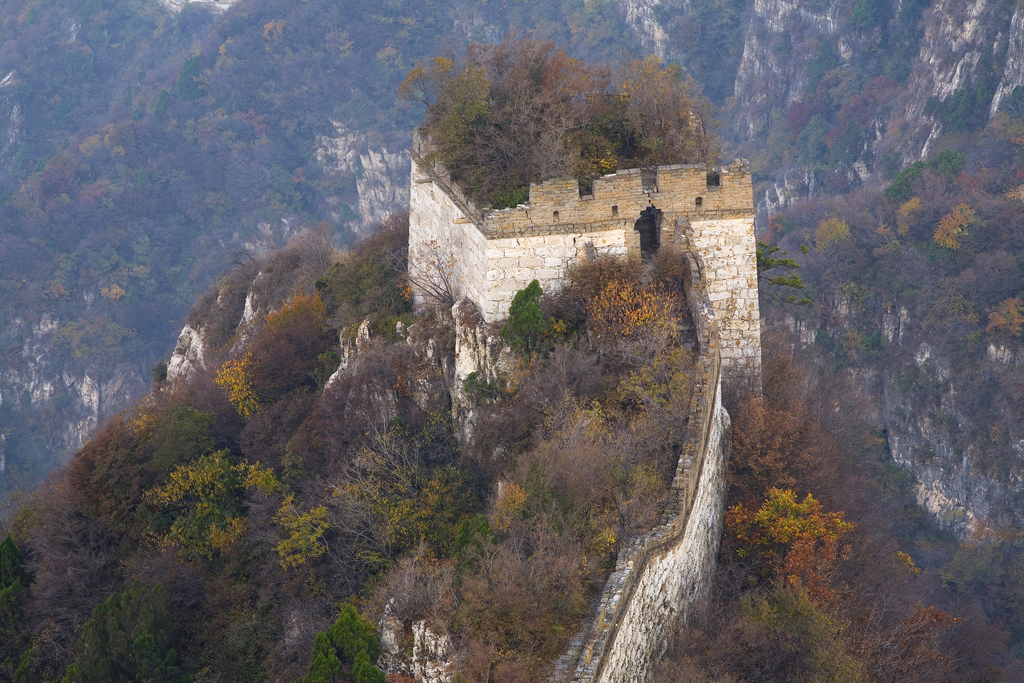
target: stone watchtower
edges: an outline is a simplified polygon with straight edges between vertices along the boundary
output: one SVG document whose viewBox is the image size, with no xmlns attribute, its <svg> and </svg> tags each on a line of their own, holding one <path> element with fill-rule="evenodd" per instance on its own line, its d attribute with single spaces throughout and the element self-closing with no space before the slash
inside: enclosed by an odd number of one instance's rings
<svg viewBox="0 0 1024 683">
<path fill-rule="evenodd" d="M 426 163 L 427 143 L 418 133 L 413 140 L 410 209 L 409 270 L 417 304 L 423 302 L 425 291 L 414 283 L 432 283 L 443 277 L 456 298 L 466 297 L 477 305 L 488 323 L 506 318 L 514 294 L 536 278 L 545 289 L 559 287 L 570 265 L 600 255 L 637 257 L 653 255 L 662 245 L 676 245 L 695 258 L 720 331 L 722 370 L 727 383 L 738 390 L 740 382 L 753 382 L 753 393 L 760 393 L 761 352 L 753 194 L 748 162 L 741 160 L 715 171 L 702 164 L 623 170 L 594 180 L 593 194 L 581 196 L 576 179 L 555 179 L 530 185 L 529 201 L 512 209 L 481 210 L 468 200 L 441 165 Z"/>
</svg>

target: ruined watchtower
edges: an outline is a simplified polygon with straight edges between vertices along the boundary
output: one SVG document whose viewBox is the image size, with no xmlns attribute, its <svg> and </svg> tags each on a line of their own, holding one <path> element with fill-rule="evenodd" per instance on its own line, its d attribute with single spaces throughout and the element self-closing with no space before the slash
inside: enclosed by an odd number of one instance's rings
<svg viewBox="0 0 1024 683">
<path fill-rule="evenodd" d="M 441 269 L 454 294 L 474 301 L 488 323 L 506 318 L 514 294 L 536 278 L 545 289 L 559 287 L 570 265 L 602 254 L 637 257 L 653 254 L 663 245 L 676 245 L 694 257 L 720 329 L 723 374 L 730 385 L 743 378 L 754 380 L 759 393 L 761 352 L 754 227 L 755 209 L 748 161 L 738 160 L 722 169 L 708 169 L 704 164 L 623 170 L 594 180 L 593 194 L 580 196 L 577 180 L 561 178 L 530 185 L 529 201 L 511 209 L 481 210 L 465 196 L 442 165 L 426 163 L 427 142 L 417 134 L 413 141 L 410 210 L 409 271 L 413 282 L 429 282 Z M 413 289 L 419 304 L 425 292 Z"/>
</svg>

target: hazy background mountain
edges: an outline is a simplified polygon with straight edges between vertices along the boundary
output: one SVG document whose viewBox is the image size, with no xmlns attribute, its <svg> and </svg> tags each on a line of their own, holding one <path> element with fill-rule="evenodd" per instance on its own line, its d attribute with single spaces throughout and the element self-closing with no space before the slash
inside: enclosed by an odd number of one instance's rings
<svg viewBox="0 0 1024 683">
<path fill-rule="evenodd" d="M 1024 82 L 1023 19 L 1014 1 L 708 0 L 548 3 L 386 2 L 373 6 L 319 2 L 169 3 L 89 0 L 85 2 L 5 2 L 0 55 L 0 345 L 0 458 L 4 487 L 31 483 L 67 459 L 96 425 L 146 392 L 154 366 L 167 356 L 191 306 L 221 272 L 282 245 L 300 231 L 326 224 L 341 245 L 406 202 L 409 135 L 423 112 L 394 98 L 397 85 L 417 60 L 436 53 L 459 54 L 470 41 L 495 41 L 511 29 L 558 41 L 579 57 L 608 60 L 653 53 L 684 65 L 720 108 L 725 157 L 747 156 L 753 164 L 762 231 L 777 212 L 812 201 L 801 215 L 818 217 L 824 199 L 880 190 L 903 168 L 948 146 L 965 154 L 968 173 L 984 168 L 983 189 L 997 196 L 1013 186 L 1020 155 L 1012 145 L 1014 117 L 1023 107 L 1012 89 Z M 1009 207 L 997 218 L 1010 241 L 981 247 L 1003 286 L 990 286 L 970 303 L 978 331 L 998 303 L 1020 292 L 1015 214 Z M 813 320 L 796 323 L 807 337 L 822 329 L 832 339 L 826 296 L 817 296 Z M 869 310 L 875 328 L 907 306 L 891 291 Z M 1019 357 L 1012 334 L 991 350 L 981 336 L 973 352 L 1013 362 Z M 873 276 L 856 258 L 835 286 Z M 918 231 L 925 245 L 941 207 L 932 206 Z M 1005 426 L 1008 454 L 1016 453 L 1020 432 L 1012 420 Z M 1015 485 L 1007 478 L 1001 510 L 1014 510 Z M 1001 108 L 1008 113 L 1000 133 L 987 125 Z M 864 219 L 867 233 L 885 224 L 880 216 Z M 975 264 L 948 265 L 952 278 Z M 806 306 L 783 319 L 805 319 Z M 949 198 L 954 188 L 944 186 L 933 194 Z M 941 279 L 944 266 L 925 270 Z"/>
<path fill-rule="evenodd" d="M 403 240 L 394 226 L 333 268 L 333 251 L 315 233 L 345 247 L 407 201 L 409 134 L 424 112 L 395 98 L 396 87 L 418 60 L 437 54 L 460 55 L 471 41 L 498 41 L 510 30 L 561 43 L 573 55 L 605 61 L 651 54 L 682 64 L 719 108 L 725 161 L 741 155 L 752 160 L 760 235 L 799 262 L 803 289 L 765 284 L 762 290 L 769 401 L 739 416 L 734 466 L 754 470 L 776 435 L 789 445 L 770 481 L 808 490 L 858 524 L 853 561 L 837 575 L 841 620 L 805 633 L 846 633 L 874 672 L 907 664 L 873 659 L 873 653 L 914 652 L 952 680 L 969 672 L 977 681 L 1019 675 L 1024 647 L 1022 545 L 1024 469 L 1024 15 L 1014 0 L 701 0 L 546 3 L 391 0 L 373 4 L 240 0 L 234 3 L 37 0 L 0 4 L 0 490 L 28 489 L 70 458 L 100 423 L 112 425 L 77 461 L 78 474 L 42 490 L 10 524 L 35 573 L 28 617 L 36 659 L 58 679 L 72 657 L 71 644 L 95 607 L 138 577 L 169 587 L 187 671 L 255 681 L 267 671 L 303 670 L 313 637 L 371 577 L 402 575 L 401 553 L 325 556 L 292 575 L 273 551 L 289 501 L 258 504 L 238 493 L 252 524 L 231 552 L 191 562 L 153 546 L 150 530 L 170 526 L 170 516 L 124 518 L 170 471 L 213 446 L 277 469 L 300 511 L 330 508 L 333 535 L 352 520 L 320 477 L 327 461 L 339 467 L 361 450 L 368 416 L 346 421 L 351 405 L 378 414 L 372 380 L 406 388 L 405 375 L 439 378 L 440 370 L 393 362 L 390 340 L 408 305 L 394 300 Z M 270 324 L 257 345 L 270 372 L 255 377 L 278 402 L 246 423 L 212 379 L 236 338 L 322 274 L 331 326 L 307 296 L 292 301 L 318 322 L 294 339 Z M 423 478 L 420 524 L 452 530 L 483 510 L 496 472 L 478 473 L 471 480 Z M 379 342 L 344 397 L 322 391 L 338 329 L 352 332 L 369 315 Z M 540 409 L 568 391 L 558 377 L 523 400 L 494 401 L 488 448 L 526 440 Z M 409 445 L 444 476 L 457 455 L 447 425 L 411 408 L 407 391 L 399 407 L 423 420 Z M 668 663 L 686 668 L 720 641 L 742 656 L 758 650 L 726 626 L 686 632 Z M 152 405 L 157 421 L 109 419 L 167 376 Z M 479 496 L 448 509 L 428 493 L 443 482 Z M 574 350 L 569 375 L 594 376 L 587 352 Z M 205 356 L 212 361 L 194 386 L 174 381 Z M 918 611 L 932 631 L 904 615 L 934 604 L 965 621 Z M 740 630 L 762 618 L 733 600 Z M 747 570 L 723 560 L 724 586 Z M 766 652 L 827 653 L 785 643 Z M 751 655 L 749 671 L 770 678 L 763 660 Z M 440 393 L 427 401 L 442 414 L 451 402 Z M 567 635 L 547 630 L 550 653 Z"/>
</svg>

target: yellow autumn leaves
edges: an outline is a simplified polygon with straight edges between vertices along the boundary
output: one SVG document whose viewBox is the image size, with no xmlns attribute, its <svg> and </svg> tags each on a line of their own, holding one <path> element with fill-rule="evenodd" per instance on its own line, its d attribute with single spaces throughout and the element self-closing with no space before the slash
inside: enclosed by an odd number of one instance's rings
<svg viewBox="0 0 1024 683">
<path fill-rule="evenodd" d="M 244 534 L 245 526 L 239 502 L 241 493 L 253 486 L 266 495 L 277 491 L 280 486 L 271 469 L 262 469 L 258 464 L 252 465 L 245 461 L 231 465 L 228 450 L 219 450 L 201 457 L 190 464 L 177 466 L 171 473 L 167 482 L 146 494 L 147 501 L 159 509 L 176 515 L 168 530 L 157 538 L 162 545 L 178 548 L 183 560 L 211 559 L 215 551 L 224 551 Z"/>
<path fill-rule="evenodd" d="M 227 394 L 230 402 L 243 418 L 248 417 L 255 413 L 259 406 L 258 397 L 252 387 L 251 380 L 251 375 L 253 364 L 251 354 L 247 353 L 240 359 L 231 359 L 225 362 L 217 374 L 215 381 Z"/>
<path fill-rule="evenodd" d="M 967 228 L 975 222 L 977 216 L 968 204 L 960 204 L 942 218 L 939 223 L 934 235 L 935 242 L 944 248 L 952 250 L 959 250 L 962 246 L 961 238 L 967 235 Z"/>
<path fill-rule="evenodd" d="M 820 251 L 824 251 L 834 244 L 851 240 L 851 233 L 849 225 L 844 221 L 836 217 L 830 217 L 820 222 L 814 233 L 815 243 L 815 247 Z"/>
<path fill-rule="evenodd" d="M 295 568 L 310 559 L 318 557 L 328 549 L 322 538 L 329 527 L 327 519 L 327 508 L 323 505 L 315 507 L 304 513 L 300 513 L 294 504 L 294 495 L 290 494 L 285 497 L 281 507 L 274 519 L 289 535 L 277 545 L 277 551 L 282 558 L 281 565 L 285 568 Z"/>
<path fill-rule="evenodd" d="M 225 552 L 245 533 L 246 525 L 240 498 L 251 488 L 266 496 L 281 492 L 282 487 L 272 469 L 242 461 L 232 465 L 228 450 L 220 450 L 203 456 L 189 464 L 176 467 L 171 473 L 166 483 L 150 491 L 146 497 L 150 504 L 175 518 L 167 531 L 154 535 L 160 545 L 176 548 L 183 559 L 189 561 L 212 558 L 216 552 Z M 326 506 L 319 506 L 302 513 L 295 505 L 293 494 L 287 494 L 273 519 L 287 535 L 276 547 L 283 568 L 293 568 L 324 553 L 327 547 L 322 538 L 329 527 Z"/>
</svg>

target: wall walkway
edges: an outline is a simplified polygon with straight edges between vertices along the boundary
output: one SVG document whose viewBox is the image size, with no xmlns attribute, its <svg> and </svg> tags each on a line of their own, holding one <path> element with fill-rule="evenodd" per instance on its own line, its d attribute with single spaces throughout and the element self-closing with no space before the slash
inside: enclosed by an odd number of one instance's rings
<svg viewBox="0 0 1024 683">
<path fill-rule="evenodd" d="M 661 525 L 639 538 L 620 553 L 615 570 L 608 579 L 593 622 L 556 663 L 551 681 L 581 683 L 604 683 L 649 680 L 655 663 L 664 651 L 666 633 L 677 617 L 685 620 L 696 605 L 706 599 L 715 568 L 723 525 L 725 494 L 725 458 L 730 420 L 722 405 L 720 334 L 698 260 L 688 256 L 690 275 L 686 290 L 700 343 L 696 385 L 690 407 L 689 434 L 679 459 L 672 487 L 673 504 L 664 513 Z"/>
</svg>

